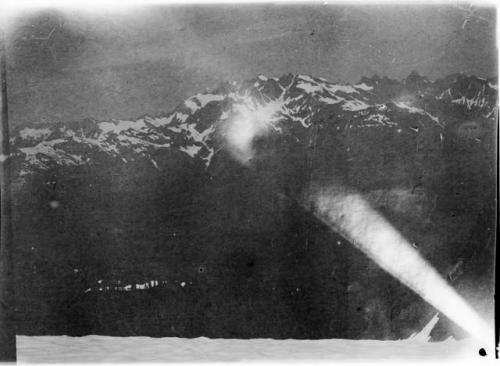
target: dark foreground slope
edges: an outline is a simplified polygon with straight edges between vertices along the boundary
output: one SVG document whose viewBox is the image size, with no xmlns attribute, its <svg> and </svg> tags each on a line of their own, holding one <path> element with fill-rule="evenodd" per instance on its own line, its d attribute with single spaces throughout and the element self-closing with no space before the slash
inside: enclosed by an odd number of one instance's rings
<svg viewBox="0 0 500 366">
<path fill-rule="evenodd" d="M 402 338 L 420 329 L 436 311 L 380 269 L 337 234 L 329 230 L 297 203 L 315 173 L 360 192 L 468 299 L 484 313 L 491 312 L 495 221 L 496 148 L 496 86 L 492 81 L 457 74 L 433 83 L 414 73 L 403 81 L 365 77 L 357 86 L 341 85 L 306 76 L 286 75 L 278 79 L 262 77 L 239 84 L 222 84 L 218 90 L 192 97 L 168 115 L 128 121 L 101 122 L 90 120 L 19 129 L 14 136 L 16 177 L 14 215 L 18 334 L 92 334 L 194 337 L 353 338 Z M 254 140 L 256 154 L 249 165 L 240 164 L 227 145 L 224 125 L 247 114 L 272 125 L 269 133 Z M 446 336 L 451 328 L 444 323 L 434 331 L 435 340 Z"/>
</svg>

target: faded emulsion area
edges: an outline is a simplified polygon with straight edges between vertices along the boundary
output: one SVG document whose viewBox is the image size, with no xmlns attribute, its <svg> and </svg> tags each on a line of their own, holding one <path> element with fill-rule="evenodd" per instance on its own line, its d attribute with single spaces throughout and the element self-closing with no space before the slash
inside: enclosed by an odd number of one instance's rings
<svg viewBox="0 0 500 366">
<path fill-rule="evenodd" d="M 496 216 L 498 88 L 495 9 L 469 6 L 385 6 L 283 5 L 228 5 L 139 8 L 132 12 L 35 11 L 12 18 L 7 36 L 9 96 L 14 157 L 14 216 L 17 332 L 21 335 L 84 335 L 234 338 L 317 339 L 336 338 L 393 340 L 407 338 L 421 330 L 438 311 L 359 249 L 350 239 L 363 236 L 342 231 L 353 210 L 328 225 L 317 213 L 322 203 L 310 195 L 318 187 L 330 187 L 337 197 L 360 196 L 376 217 L 408 242 L 408 246 L 439 274 L 487 322 L 492 322 Z M 431 333 L 433 341 L 466 337 L 466 332 L 443 314 Z"/>
</svg>

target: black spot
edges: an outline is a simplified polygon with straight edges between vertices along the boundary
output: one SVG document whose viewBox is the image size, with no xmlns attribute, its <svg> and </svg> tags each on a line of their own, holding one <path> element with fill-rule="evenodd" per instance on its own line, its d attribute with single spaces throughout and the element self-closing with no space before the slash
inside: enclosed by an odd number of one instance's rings
<svg viewBox="0 0 500 366">
<path fill-rule="evenodd" d="M 253 260 L 247 263 L 247 267 L 251 268 L 255 266 L 255 262 Z"/>
<path fill-rule="evenodd" d="M 357 312 L 358 310 L 358 312 L 362 310 L 362 308 L 361 307 L 357 307 L 356 310 Z"/>
<path fill-rule="evenodd" d="M 479 355 L 484 357 L 484 356 L 488 355 L 487 354 L 484 348 L 481 348 L 479 351 Z"/>
<path fill-rule="evenodd" d="M 203 268 L 205 267 L 199 267 L 198 270 L 200 273 L 203 273 L 205 269 Z"/>
</svg>

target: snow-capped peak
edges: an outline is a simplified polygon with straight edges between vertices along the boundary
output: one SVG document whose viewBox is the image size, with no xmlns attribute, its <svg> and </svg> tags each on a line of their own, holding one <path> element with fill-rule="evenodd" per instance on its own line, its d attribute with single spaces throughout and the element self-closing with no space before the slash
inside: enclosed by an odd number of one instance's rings
<svg viewBox="0 0 500 366">
<path fill-rule="evenodd" d="M 87 121 L 78 124 L 36 125 L 19 129 L 13 136 L 14 151 L 22 160 L 23 171 L 28 172 L 33 168 L 46 168 L 53 164 L 73 166 L 92 163 L 93 155 L 100 154 L 125 162 L 141 159 L 149 160 L 154 168 L 159 168 L 158 160 L 153 158 L 159 150 L 177 151 L 192 159 L 196 159 L 208 167 L 216 151 L 221 150 L 220 137 L 230 134 L 242 151 L 249 151 L 251 138 L 268 129 L 283 134 L 294 134 L 295 129 L 307 129 L 314 124 L 330 126 L 337 130 L 357 128 L 391 128 L 399 130 L 406 129 L 399 121 L 416 113 L 421 122 L 441 128 L 446 124 L 446 109 L 450 105 L 463 105 L 470 109 L 479 110 L 484 116 L 491 117 L 497 103 L 497 87 L 493 79 L 480 79 L 463 75 L 453 76 L 432 82 L 414 72 L 401 82 L 383 77 L 363 78 L 355 85 L 329 82 L 325 79 L 302 74 L 296 75 L 289 74 L 278 77 L 259 75 L 250 82 L 239 82 L 225 83 L 214 91 L 197 94 L 187 99 L 169 114 L 153 117 L 145 116 L 135 120 Z M 393 120 L 395 110 L 398 114 L 398 120 Z"/>
</svg>

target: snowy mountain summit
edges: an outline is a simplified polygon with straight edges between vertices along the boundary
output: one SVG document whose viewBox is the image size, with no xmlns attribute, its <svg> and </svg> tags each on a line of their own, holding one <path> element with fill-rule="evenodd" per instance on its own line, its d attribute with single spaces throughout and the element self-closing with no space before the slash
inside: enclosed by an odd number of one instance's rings
<svg viewBox="0 0 500 366">
<path fill-rule="evenodd" d="M 144 161 L 158 169 L 161 152 L 181 154 L 209 167 L 214 156 L 233 142 L 243 149 L 248 148 L 246 139 L 256 137 L 263 126 L 268 133 L 294 136 L 302 140 L 314 126 L 340 132 L 359 129 L 390 129 L 400 134 L 420 134 L 423 128 L 431 128 L 443 137 L 442 132 L 458 112 L 471 113 L 486 119 L 494 118 L 497 102 L 497 86 L 495 81 L 459 74 L 453 75 L 433 82 L 413 71 L 407 78 L 400 81 L 380 77 L 362 78 L 359 83 L 353 85 L 333 83 L 321 78 L 304 75 L 285 74 L 279 78 L 270 78 L 260 75 L 249 81 L 224 83 L 212 92 L 194 95 L 179 105 L 169 114 L 153 117 L 147 115 L 135 120 L 98 121 L 91 119 L 67 123 L 38 124 L 16 130 L 11 139 L 17 167 L 21 176 L 56 166 L 79 166 L 92 165 L 96 160 L 107 159 L 125 164 L 132 161 Z"/>
</svg>

